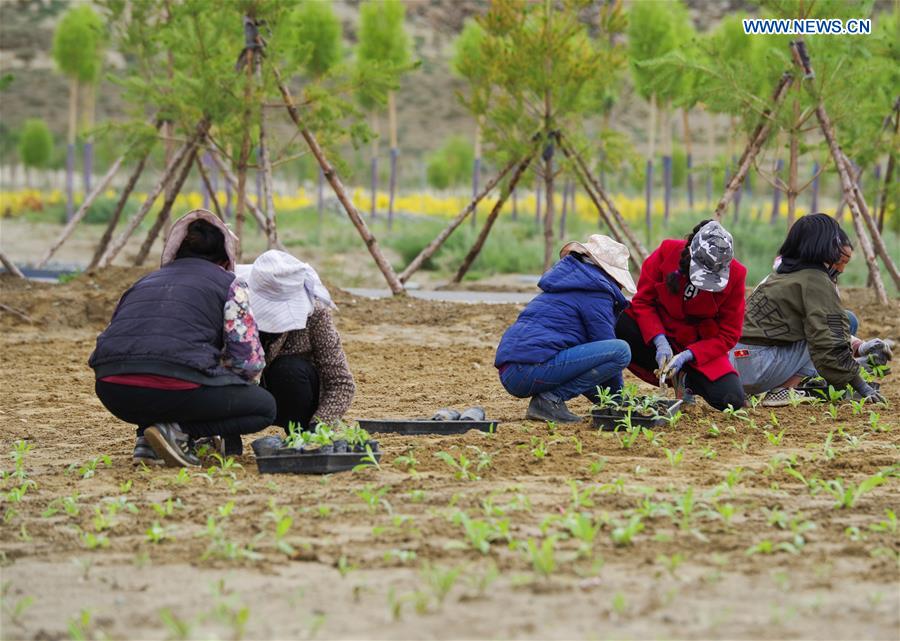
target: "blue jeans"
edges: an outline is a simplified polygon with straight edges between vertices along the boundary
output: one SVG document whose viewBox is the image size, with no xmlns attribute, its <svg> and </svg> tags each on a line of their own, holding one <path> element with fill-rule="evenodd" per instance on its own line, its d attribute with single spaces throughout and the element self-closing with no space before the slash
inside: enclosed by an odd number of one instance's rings
<svg viewBox="0 0 900 641">
<path fill-rule="evenodd" d="M 609 387 L 617 392 L 622 386 L 622 371 L 631 362 L 631 351 L 627 342 L 615 339 L 588 343 L 563 350 L 547 361 L 539 364 L 509 363 L 500 375 L 501 383 L 511 395 L 521 398 L 545 394 L 564 401 L 583 394 L 596 394 L 596 387 Z"/>
</svg>

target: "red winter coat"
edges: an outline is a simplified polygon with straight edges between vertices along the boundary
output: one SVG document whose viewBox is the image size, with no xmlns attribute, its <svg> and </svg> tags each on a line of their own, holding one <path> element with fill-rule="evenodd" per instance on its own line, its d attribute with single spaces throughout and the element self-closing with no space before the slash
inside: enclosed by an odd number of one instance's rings
<svg viewBox="0 0 900 641">
<path fill-rule="evenodd" d="M 736 260 L 732 260 L 728 284 L 722 292 L 715 293 L 699 290 L 693 298 L 685 300 L 684 292 L 689 280 L 681 275 L 677 294 L 672 294 L 665 283 L 667 275 L 678 270 L 680 259 L 686 240 L 664 240 L 642 265 L 636 293 L 626 311 L 638 324 L 645 343 L 649 345 L 656 334 L 665 334 L 676 353 L 689 348 L 696 358 L 689 364 L 712 381 L 735 371 L 728 360 L 728 353 L 741 337 L 745 305 L 745 290 L 746 268 Z M 658 383 L 651 374 L 638 367 L 630 366 L 631 371 L 649 383 Z"/>
</svg>

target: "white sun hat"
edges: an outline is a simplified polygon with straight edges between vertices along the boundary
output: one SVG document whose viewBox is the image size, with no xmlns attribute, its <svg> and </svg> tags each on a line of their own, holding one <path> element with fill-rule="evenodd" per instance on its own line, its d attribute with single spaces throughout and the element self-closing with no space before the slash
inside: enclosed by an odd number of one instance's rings
<svg viewBox="0 0 900 641">
<path fill-rule="evenodd" d="M 252 265 L 236 265 L 235 272 L 237 276 L 246 280 L 250 295 L 250 308 L 260 332 L 281 333 L 305 328 L 317 300 L 331 308 L 336 308 L 329 293 L 314 268 L 285 252 L 277 250 L 269 250 L 260 255 Z"/>
<path fill-rule="evenodd" d="M 592 234 L 586 243 L 572 241 L 565 244 L 560 251 L 560 258 L 564 258 L 568 254 L 574 252 L 587 257 L 593 263 L 601 268 L 613 279 L 631 294 L 637 293 L 636 286 L 628 268 L 629 252 L 626 246 L 606 236 L 598 234 Z"/>
</svg>

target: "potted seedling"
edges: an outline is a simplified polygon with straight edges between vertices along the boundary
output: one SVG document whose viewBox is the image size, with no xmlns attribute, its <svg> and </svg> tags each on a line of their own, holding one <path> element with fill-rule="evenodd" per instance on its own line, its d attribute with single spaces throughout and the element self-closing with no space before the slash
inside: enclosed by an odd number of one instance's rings
<svg viewBox="0 0 900 641">
<path fill-rule="evenodd" d="M 680 411 L 682 400 L 672 400 L 654 395 L 639 395 L 637 386 L 632 383 L 627 383 L 620 392 L 614 393 L 608 388 L 599 388 L 591 412 L 594 426 L 604 431 L 615 431 L 621 428 L 623 421 L 629 422 L 631 426 L 651 428 L 666 425 L 673 425 L 676 421 L 675 417 Z"/>
</svg>

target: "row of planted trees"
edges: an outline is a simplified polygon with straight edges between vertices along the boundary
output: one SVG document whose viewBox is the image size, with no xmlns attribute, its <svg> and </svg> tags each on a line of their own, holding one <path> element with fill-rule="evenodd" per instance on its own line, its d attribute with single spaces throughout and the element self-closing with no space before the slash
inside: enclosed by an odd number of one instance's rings
<svg viewBox="0 0 900 641">
<path fill-rule="evenodd" d="M 694 35 L 681 4 L 651 0 L 633 4 L 627 15 L 619 2 L 594 3 L 587 0 L 494 0 L 486 12 L 467 25 L 457 43 L 452 66 L 468 82 L 461 98 L 477 126 L 473 150 L 473 201 L 423 253 L 434 252 L 463 219 L 474 214 L 478 200 L 498 184 L 501 191 L 459 275 L 476 257 L 498 213 L 522 181 L 533 181 L 543 190 L 544 211 L 536 214 L 544 229 L 546 266 L 553 261 L 556 192 L 568 183 L 580 185 L 596 205 L 600 222 L 629 244 L 638 260 L 646 253 L 603 189 L 602 172 L 617 169 L 628 156 L 631 144 L 610 122 L 629 67 L 636 89 L 649 102 L 646 148 L 648 227 L 658 122 L 662 124 L 662 170 L 668 216 L 672 177 L 672 113 L 680 108 L 688 157 L 692 158 L 691 113 L 700 110 L 728 117 L 731 127 L 725 138 L 746 152 L 734 163 L 725 202 L 736 194 L 750 163 L 778 150 L 779 140 L 789 139 L 789 177 L 776 185 L 794 202 L 799 191 L 796 169 L 803 150 L 824 144 L 822 136 L 809 131 L 812 115 L 824 100 L 841 130 L 845 152 L 859 164 L 878 154 L 877 142 L 897 81 L 896 49 L 890 48 L 890 19 L 881 21 L 879 33 L 868 38 L 808 39 L 820 72 L 811 92 L 782 76 L 792 65 L 787 38 L 736 36 L 735 23 L 726 21 L 710 34 Z M 352 60 L 341 55 L 339 26 L 324 3 L 277 0 L 242 0 L 219 7 L 200 0 L 154 4 L 127 4 L 109 0 L 103 5 L 118 48 L 132 61 L 120 82 L 136 113 L 132 123 L 120 127 L 132 143 L 132 156 L 145 159 L 161 128 L 172 150 L 156 193 L 167 190 L 163 210 L 144 247 L 164 223 L 172 200 L 199 153 L 208 153 L 236 193 L 238 232 L 247 208 L 274 245 L 278 243 L 272 192 L 272 168 L 311 151 L 320 169 L 320 185 L 329 182 L 395 291 L 409 275 L 409 266 L 398 279 L 379 252 L 376 241 L 343 191 L 339 150 L 348 142 L 358 146 L 374 140 L 371 116 L 387 104 L 392 194 L 395 187 L 399 128 L 394 110 L 400 75 L 412 67 L 403 26 L 403 5 L 393 0 L 362 5 L 357 55 Z M 286 106 L 297 130 L 292 136 L 272 136 L 273 109 Z M 763 9 L 777 16 L 816 16 L 795 3 L 768 0 Z M 246 198 L 248 170 L 261 169 L 264 195 L 258 207 Z M 478 181 L 481 150 L 501 172 L 482 188 Z M 813 5 L 830 16 L 848 12 L 825 2 Z M 773 106 L 771 92 L 776 85 L 791 94 L 779 93 Z M 378 174 L 373 146 L 373 184 Z"/>
</svg>

